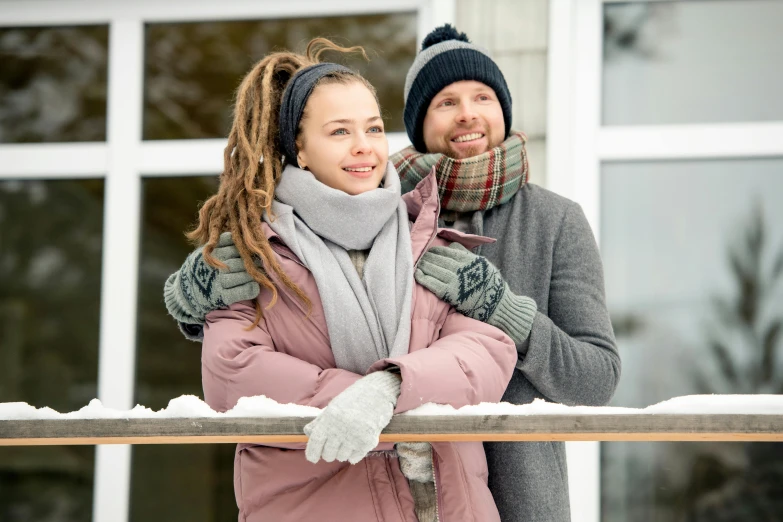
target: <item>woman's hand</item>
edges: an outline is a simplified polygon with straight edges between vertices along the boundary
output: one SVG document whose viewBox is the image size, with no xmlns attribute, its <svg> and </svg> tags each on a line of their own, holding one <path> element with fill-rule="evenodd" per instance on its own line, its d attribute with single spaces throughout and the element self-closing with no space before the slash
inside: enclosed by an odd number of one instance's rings
<svg viewBox="0 0 783 522">
<path fill-rule="evenodd" d="M 305 451 L 306 459 L 315 464 L 321 459 L 327 462 L 337 461 L 347 461 L 354 465 L 362 460 L 369 452 L 378 445 L 380 432 L 390 423 L 400 390 L 401 380 L 399 375 L 384 370 L 366 375 L 337 395 L 315 419 L 304 427 L 304 432 L 309 438 Z"/>
</svg>

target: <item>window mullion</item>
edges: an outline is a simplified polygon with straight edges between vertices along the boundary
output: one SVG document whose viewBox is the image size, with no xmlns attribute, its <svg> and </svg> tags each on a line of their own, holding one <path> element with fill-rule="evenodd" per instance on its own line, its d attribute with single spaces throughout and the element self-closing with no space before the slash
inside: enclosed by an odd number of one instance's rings
<svg viewBox="0 0 783 522">
<path fill-rule="evenodd" d="M 0 178 L 27 179 L 58 179 L 91 178 L 103 177 L 107 170 L 107 148 L 106 143 L 86 142 L 78 143 L 9 144 L 0 145 Z"/>
<path fill-rule="evenodd" d="M 421 42 L 428 33 L 436 27 L 447 23 L 454 24 L 456 17 L 456 0 L 421 0 L 418 12 L 418 29 L 417 42 Z"/>
<path fill-rule="evenodd" d="M 568 5 L 556 0 L 550 6 L 550 16 L 558 16 L 557 20 L 550 20 L 550 27 L 557 29 L 549 36 L 559 39 L 550 46 L 558 60 L 566 60 L 568 71 L 555 70 L 561 80 L 569 81 L 569 87 L 549 84 L 549 94 L 556 97 L 550 101 L 549 114 L 558 117 L 554 122 L 556 132 L 548 136 L 549 155 L 566 155 L 548 170 L 548 175 L 561 193 L 580 204 L 598 241 L 600 230 L 600 166 L 596 143 L 600 127 L 602 47 L 602 0 L 569 0 Z M 597 522 L 601 519 L 600 496 L 600 443 L 596 442 L 567 443 L 567 451 L 571 512 L 572 522 Z M 565 99 L 565 112 L 559 111 L 551 105 Z M 553 62 L 550 56 L 550 67 L 558 68 L 562 64 Z M 558 76 L 549 76 L 550 81 Z"/>
<path fill-rule="evenodd" d="M 108 106 L 107 117 L 108 167 L 106 177 L 101 296 L 101 315 L 99 357 L 98 394 L 105 406 L 121 409 L 130 409 L 134 398 L 135 346 L 141 179 L 137 164 L 141 136 L 144 26 L 141 18 L 125 17 L 112 20 L 110 24 L 108 77 Z M 95 492 L 93 517 L 95 521 L 125 522 L 128 517 L 131 446 L 98 446 L 96 457 Z"/>
<path fill-rule="evenodd" d="M 603 126 L 599 133 L 597 152 L 601 160 L 610 161 L 725 158 L 752 157 L 783 157 L 783 122 L 750 122 L 748 123 L 725 123 L 630 126 Z"/>
</svg>

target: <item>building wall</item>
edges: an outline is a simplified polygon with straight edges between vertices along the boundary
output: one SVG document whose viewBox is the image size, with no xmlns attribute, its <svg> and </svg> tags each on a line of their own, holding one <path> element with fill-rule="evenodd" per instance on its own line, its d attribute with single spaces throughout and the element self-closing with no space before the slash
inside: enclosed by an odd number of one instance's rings
<svg viewBox="0 0 783 522">
<path fill-rule="evenodd" d="M 528 147 L 531 181 L 545 186 L 546 178 L 545 151 L 546 127 L 548 0 L 497 0 L 490 2 L 483 0 L 456 0 L 456 25 L 459 30 L 466 32 L 473 42 L 488 49 L 502 70 L 510 89 L 513 102 L 513 129 L 525 132 L 529 138 Z"/>
</svg>

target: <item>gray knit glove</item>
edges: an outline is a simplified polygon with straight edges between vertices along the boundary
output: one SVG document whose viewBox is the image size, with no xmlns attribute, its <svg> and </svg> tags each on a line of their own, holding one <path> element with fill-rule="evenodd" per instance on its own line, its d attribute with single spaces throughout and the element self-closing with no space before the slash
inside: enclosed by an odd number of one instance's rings
<svg viewBox="0 0 783 522">
<path fill-rule="evenodd" d="M 417 266 L 415 273 L 416 281 L 428 289 L 444 301 L 452 305 L 462 314 L 494 326 L 504 331 L 518 346 L 523 344 L 529 335 L 537 309 L 535 301 L 527 296 L 518 296 L 511 292 L 498 269 L 483 257 L 471 252 L 459 243 L 452 243 L 449 247 L 436 246 L 424 253 Z"/>
<path fill-rule="evenodd" d="M 181 268 L 167 279 L 164 288 L 164 299 L 168 312 L 182 325 L 199 325 L 204 323 L 206 315 L 213 310 L 224 308 L 239 301 L 255 299 L 260 291 L 260 286 L 246 271 L 242 260 L 229 232 L 223 232 L 216 247 L 213 252 L 214 257 L 227 265 L 227 270 L 218 270 L 205 262 L 202 255 L 203 247 L 198 248 L 187 257 Z"/>
<path fill-rule="evenodd" d="M 363 377 L 336 396 L 316 418 L 304 427 L 304 432 L 309 438 L 305 452 L 308 461 L 316 463 L 321 459 L 327 462 L 337 461 L 347 461 L 354 465 L 362 460 L 379 442 L 379 434 L 390 423 L 400 392 L 401 380 L 399 375 L 385 371 L 378 371 Z"/>
<path fill-rule="evenodd" d="M 424 482 L 430 482 L 434 480 L 432 448 L 431 444 L 427 442 L 400 442 L 395 445 L 398 454 L 401 470 L 403 474 L 409 481 Z"/>
</svg>

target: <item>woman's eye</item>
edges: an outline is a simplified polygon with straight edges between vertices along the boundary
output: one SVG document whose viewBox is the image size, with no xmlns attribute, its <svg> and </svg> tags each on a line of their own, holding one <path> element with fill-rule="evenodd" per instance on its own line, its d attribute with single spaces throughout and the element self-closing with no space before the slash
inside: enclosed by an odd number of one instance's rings
<svg viewBox="0 0 783 522">
<path fill-rule="evenodd" d="M 342 128 L 334 130 L 331 134 L 334 135 L 343 135 L 347 134 L 347 129 Z"/>
<path fill-rule="evenodd" d="M 378 126 L 374 126 L 369 129 L 368 128 L 368 132 L 375 133 L 383 133 L 384 131 L 382 127 Z"/>
</svg>

